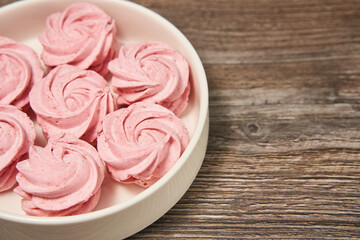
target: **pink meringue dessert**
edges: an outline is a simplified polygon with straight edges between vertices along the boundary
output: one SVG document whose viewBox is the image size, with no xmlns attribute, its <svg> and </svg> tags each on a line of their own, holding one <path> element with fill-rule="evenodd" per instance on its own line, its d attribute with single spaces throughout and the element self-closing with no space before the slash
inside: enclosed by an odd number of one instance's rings
<svg viewBox="0 0 360 240">
<path fill-rule="evenodd" d="M 188 144 L 189 140 L 188 133 L 184 123 L 169 110 L 160 105 L 151 103 L 139 102 L 131 105 L 127 108 L 120 109 L 106 116 L 103 125 L 103 131 L 98 140 L 98 150 L 101 157 L 106 163 L 110 175 L 117 181 L 124 183 L 135 183 L 144 187 L 149 187 L 168 172 L 171 168 L 178 160 Z"/>
<path fill-rule="evenodd" d="M 190 83 L 189 78 L 190 71 L 188 63 L 181 54 L 167 44 L 161 42 L 147 41 L 142 43 L 130 44 L 121 47 L 118 58 L 112 60 L 109 64 L 109 71 L 113 74 L 112 81 L 112 85 L 115 92 L 119 94 L 116 102 L 120 105 L 129 105 L 136 102 L 142 101 L 159 104 L 174 112 L 178 116 L 184 111 L 187 105 L 190 91 Z"/>
<path fill-rule="evenodd" d="M 35 82 L 40 82 L 44 74 L 38 57 L 34 50 L 28 46 L 24 44 L 2 36 L 0 36 L 0 74 L 1 78 L 0 97 L 0 104 L 13 105 L 24 109 L 29 104 L 29 93 Z"/>
<path fill-rule="evenodd" d="M 70 133 L 79 138 L 91 143 L 94 142 L 102 130 L 102 122 L 106 114 L 113 112 L 116 108 L 116 103 L 111 93 L 107 82 L 102 76 L 91 70 L 83 70 L 77 67 L 69 65 L 60 65 L 53 69 L 48 74 L 43 80 L 36 83 L 30 93 L 30 104 L 37 117 L 36 120 L 42 129 L 44 134 L 47 138 L 60 133 Z"/>
<path fill-rule="evenodd" d="M 45 148 L 35 146 L 31 146 L 29 150 L 29 158 L 17 164 L 18 173 L 16 178 L 19 184 L 14 191 L 22 197 L 22 209 L 31 216 L 64 216 L 75 215 L 90 212 L 95 208 L 99 200 L 101 191 L 101 185 L 104 179 L 104 166 L 97 151 L 92 145 L 69 134 L 59 134 L 50 138 Z"/>
<path fill-rule="evenodd" d="M 88 69 L 93 70 L 104 76 L 108 71 L 107 66 L 108 62 L 116 56 L 118 49 L 118 43 L 116 37 L 116 32 L 115 21 L 100 8 L 93 4 L 82 2 L 70 4 L 64 11 L 51 14 L 47 19 L 45 29 L 39 40 L 43 47 L 41 57 L 46 65 L 52 67 L 64 64 L 68 64 L 76 66 L 82 69 Z"/>
<path fill-rule="evenodd" d="M 10 105 L 0 105 L 0 193 L 7 190 L 11 189 L 16 183 L 15 175 L 17 174 L 16 165 L 19 161 L 27 158 L 29 147 L 34 143 L 36 135 L 33 122 L 26 114 L 15 107 Z"/>
</svg>

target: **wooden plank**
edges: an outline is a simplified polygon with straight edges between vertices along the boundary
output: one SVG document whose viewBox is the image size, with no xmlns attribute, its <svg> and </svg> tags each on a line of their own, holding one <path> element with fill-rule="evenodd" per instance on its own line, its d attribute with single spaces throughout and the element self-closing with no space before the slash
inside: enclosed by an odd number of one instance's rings
<svg viewBox="0 0 360 240">
<path fill-rule="evenodd" d="M 210 132 L 208 149 L 204 163 L 194 183 L 182 199 L 166 214 L 156 222 L 130 239 L 258 239 L 360 239 L 360 35 L 360 2 L 355 0 L 306 0 L 302 1 L 260 0 L 202 0 L 198 1 L 186 0 L 175 1 L 163 0 L 136 0 L 136 2 L 157 12 L 175 24 L 192 42 L 203 61 L 208 78 L 210 95 Z M 0 0 L 0 5 L 13 1 Z"/>
</svg>

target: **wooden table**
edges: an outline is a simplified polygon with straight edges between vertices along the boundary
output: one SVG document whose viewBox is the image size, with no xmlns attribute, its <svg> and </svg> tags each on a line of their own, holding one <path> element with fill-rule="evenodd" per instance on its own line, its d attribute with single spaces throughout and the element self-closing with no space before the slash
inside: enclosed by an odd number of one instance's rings
<svg viewBox="0 0 360 240">
<path fill-rule="evenodd" d="M 203 61 L 208 77 L 210 96 L 210 133 L 207 154 L 197 178 L 187 193 L 169 212 L 156 222 L 130 239 L 200 239 L 268 238 L 279 239 L 313 239 L 360 238 L 360 1 L 328 0 L 292 0 L 288 1 L 276 0 L 204 0 L 198 1 L 136 0 L 136 2 L 156 11 L 176 25 L 192 42 Z M 13 1 L 0 0 L 0 5 Z"/>
</svg>

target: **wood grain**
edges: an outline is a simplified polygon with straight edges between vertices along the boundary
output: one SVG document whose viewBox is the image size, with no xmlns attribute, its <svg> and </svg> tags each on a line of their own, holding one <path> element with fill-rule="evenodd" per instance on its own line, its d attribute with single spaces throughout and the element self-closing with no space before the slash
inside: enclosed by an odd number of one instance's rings
<svg viewBox="0 0 360 240">
<path fill-rule="evenodd" d="M 199 174 L 189 191 L 169 212 L 156 222 L 130 239 L 250 239 L 258 238 L 291 239 L 360 239 L 360 2 L 352 0 L 283 1 L 279 0 L 202 0 L 198 1 L 136 0 L 136 2 L 157 12 L 175 24 L 192 42 L 203 61 L 208 77 L 210 96 L 210 133 L 207 154 Z M 0 0 L 1 5 L 12 1 Z"/>
</svg>

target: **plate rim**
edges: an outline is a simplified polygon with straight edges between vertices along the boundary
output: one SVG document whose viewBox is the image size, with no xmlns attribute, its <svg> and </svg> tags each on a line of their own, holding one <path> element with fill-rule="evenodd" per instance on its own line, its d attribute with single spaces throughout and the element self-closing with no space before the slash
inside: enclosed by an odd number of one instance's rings
<svg viewBox="0 0 360 240">
<path fill-rule="evenodd" d="M 178 38 L 187 45 L 186 47 L 190 50 L 192 55 L 194 56 L 195 68 L 199 71 L 199 83 L 202 89 L 200 96 L 199 113 L 198 122 L 193 135 L 186 149 L 175 165 L 160 179 L 152 186 L 125 202 L 121 203 L 91 212 L 83 214 L 71 216 L 53 217 L 39 217 L 15 214 L 2 211 L 0 211 L 0 219 L 27 224 L 46 225 L 62 225 L 82 223 L 105 217 L 122 211 L 137 204 L 156 192 L 180 170 L 194 151 L 196 145 L 199 141 L 205 127 L 208 116 L 208 112 L 209 96 L 207 79 L 203 65 L 199 56 L 192 44 L 179 29 L 168 20 L 154 11 L 139 4 L 133 2 L 121 0 L 101 0 L 104 1 L 113 2 L 117 4 L 123 4 L 145 13 L 167 25 L 167 28 L 175 33 Z M 12 8 L 23 7 L 27 4 L 43 3 L 50 4 L 50 1 L 44 0 L 22 0 L 5 5 L 0 8 L 0 16 L 4 10 L 5 11 L 11 10 Z M 88 2 L 98 2 L 89 0 Z M 65 1 L 68 2 L 75 2 L 73 1 Z"/>
</svg>

